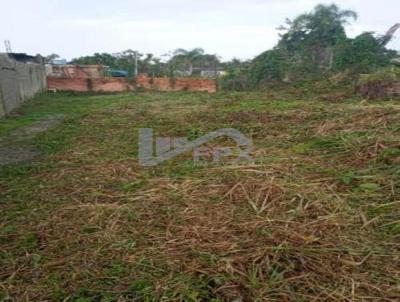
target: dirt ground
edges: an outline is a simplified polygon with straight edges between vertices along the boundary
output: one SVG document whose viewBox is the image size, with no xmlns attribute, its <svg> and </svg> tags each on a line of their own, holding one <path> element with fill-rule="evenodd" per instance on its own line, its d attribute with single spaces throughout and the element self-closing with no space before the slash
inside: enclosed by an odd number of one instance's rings
<svg viewBox="0 0 400 302">
<path fill-rule="evenodd" d="M 35 158 L 42 154 L 32 146 L 24 146 L 23 142 L 31 139 L 47 131 L 60 125 L 64 118 L 62 114 L 45 117 L 47 118 L 39 120 L 27 126 L 20 127 L 4 136 L 0 137 L 0 166 L 5 165 L 26 162 Z"/>
</svg>

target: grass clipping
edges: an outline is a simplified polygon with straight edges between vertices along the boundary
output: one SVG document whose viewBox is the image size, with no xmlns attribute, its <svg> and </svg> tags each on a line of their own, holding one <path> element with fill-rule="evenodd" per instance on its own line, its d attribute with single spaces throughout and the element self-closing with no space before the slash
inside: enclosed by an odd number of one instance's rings
<svg viewBox="0 0 400 302">
<path fill-rule="evenodd" d="M 372 105 L 351 101 L 340 103 L 307 100 L 277 101 L 261 93 L 243 94 L 219 94 L 212 101 L 202 94 L 177 94 L 153 95 L 91 97 L 90 102 L 106 99 L 95 110 L 38 139 L 35 143 L 53 144 L 61 135 L 63 146 L 33 165 L 2 167 L 0 186 L 2 216 L 0 222 L 1 261 L 0 284 L 1 298 L 5 301 L 266 301 L 400 301 L 400 226 L 398 166 L 400 155 L 398 136 L 400 109 L 398 105 L 385 102 Z M 257 162 L 247 165 L 195 166 L 189 153 L 155 168 L 140 168 L 133 153 L 136 138 L 131 129 L 149 124 L 165 135 L 196 135 L 220 128 L 227 121 L 253 137 Z M 57 102 L 83 102 L 82 97 L 59 96 Z"/>
</svg>

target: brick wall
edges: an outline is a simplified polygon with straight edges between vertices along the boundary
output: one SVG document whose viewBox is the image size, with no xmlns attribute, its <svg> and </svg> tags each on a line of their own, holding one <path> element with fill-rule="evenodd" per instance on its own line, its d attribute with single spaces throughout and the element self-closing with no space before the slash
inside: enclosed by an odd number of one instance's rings
<svg viewBox="0 0 400 302">
<path fill-rule="evenodd" d="M 174 79 L 166 78 L 151 78 L 146 76 L 142 74 L 136 78 L 136 83 L 137 87 L 138 87 L 150 90 L 163 91 L 203 91 L 212 93 L 217 91 L 217 89 L 215 81 L 211 79 L 195 78 L 178 78 Z"/>
<path fill-rule="evenodd" d="M 91 79 L 92 83 L 92 90 L 98 92 L 117 92 L 130 91 L 135 90 L 135 89 L 134 85 L 127 80 L 123 78 L 98 78 L 94 79 Z"/>
<path fill-rule="evenodd" d="M 47 77 L 48 89 L 53 89 L 61 91 L 67 91 L 86 92 L 90 91 L 103 92 L 118 92 L 129 91 L 134 90 L 134 86 L 125 79 L 121 78 L 95 78 L 91 79 L 79 78 L 71 78 L 67 79 L 63 78 L 57 78 Z"/>
<path fill-rule="evenodd" d="M 140 75 L 136 78 L 135 85 L 125 78 L 112 78 L 108 77 L 100 78 L 93 78 L 89 79 L 85 78 L 62 78 L 48 77 L 47 80 L 49 89 L 53 89 L 61 91 L 71 91 L 84 92 L 88 91 L 105 92 L 115 92 L 132 91 L 138 88 L 147 90 L 162 91 L 201 91 L 213 93 L 217 90 L 215 81 L 210 79 L 184 78 L 177 78 L 173 80 L 166 78 L 151 78 L 144 75 Z"/>
<path fill-rule="evenodd" d="M 47 81 L 48 89 L 51 90 L 69 91 L 84 92 L 89 91 L 86 79 L 71 79 L 57 78 L 47 77 Z"/>
</svg>

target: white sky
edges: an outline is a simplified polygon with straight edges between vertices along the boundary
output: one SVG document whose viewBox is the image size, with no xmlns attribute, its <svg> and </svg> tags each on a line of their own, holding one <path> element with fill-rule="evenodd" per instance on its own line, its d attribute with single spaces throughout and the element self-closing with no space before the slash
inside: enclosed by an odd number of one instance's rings
<svg viewBox="0 0 400 302">
<path fill-rule="evenodd" d="M 0 0 L 0 52 L 4 51 L 3 40 L 10 39 L 13 52 L 21 52 L 46 55 L 56 53 L 68 59 L 98 52 L 118 52 L 129 48 L 146 53 L 150 52 L 159 56 L 177 48 L 187 48 L 202 47 L 209 53 L 216 53 L 224 59 L 235 57 L 243 59 L 250 58 L 272 47 L 277 43 L 278 35 L 276 28 L 284 23 L 286 17 L 292 18 L 304 12 L 310 11 L 318 3 L 332 3 L 332 1 L 314 0 L 139 0 Z M 359 15 L 359 19 L 347 28 L 348 35 L 353 36 L 364 31 L 374 31 L 381 34 L 394 24 L 400 21 L 400 0 L 335 0 L 334 2 L 344 9 L 354 9 Z M 388 46 L 400 51 L 400 31 Z"/>
</svg>

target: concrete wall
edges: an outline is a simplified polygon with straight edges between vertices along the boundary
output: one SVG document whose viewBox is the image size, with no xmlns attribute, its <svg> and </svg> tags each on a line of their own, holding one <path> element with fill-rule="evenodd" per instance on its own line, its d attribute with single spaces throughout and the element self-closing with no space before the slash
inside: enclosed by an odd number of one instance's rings
<svg viewBox="0 0 400 302">
<path fill-rule="evenodd" d="M 45 90 L 47 85 L 46 82 L 45 68 L 42 64 L 24 63 L 10 59 L 6 54 L 0 54 L 0 118 L 8 114 L 13 110 L 18 107 L 26 100 L 34 96 L 38 92 Z"/>
</svg>

